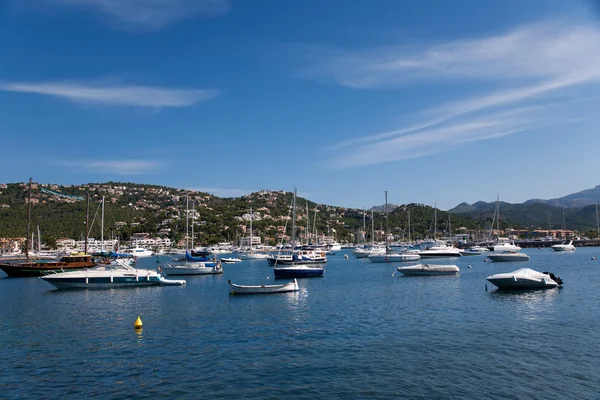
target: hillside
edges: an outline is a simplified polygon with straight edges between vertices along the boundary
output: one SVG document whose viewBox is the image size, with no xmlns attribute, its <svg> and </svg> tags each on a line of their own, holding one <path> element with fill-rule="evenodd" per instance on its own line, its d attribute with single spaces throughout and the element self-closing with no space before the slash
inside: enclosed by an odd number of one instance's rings
<svg viewBox="0 0 600 400">
<path fill-rule="evenodd" d="M 133 233 L 146 232 L 156 236 L 166 236 L 177 243 L 185 234 L 185 213 L 187 196 L 194 226 L 195 243 L 212 244 L 224 241 L 236 242 L 247 233 L 250 207 L 253 211 L 253 233 L 262 237 L 264 243 L 275 244 L 281 240 L 278 232 L 285 231 L 290 235 L 291 229 L 289 211 L 293 193 L 281 191 L 262 191 L 238 198 L 221 198 L 205 193 L 152 185 L 112 182 L 71 186 L 33 183 L 31 199 L 32 207 L 31 225 L 33 233 L 39 227 L 44 241 L 50 244 L 60 237 L 80 239 L 85 237 L 87 201 L 64 196 L 79 196 L 86 199 L 89 192 L 89 236 L 100 238 L 101 200 L 105 198 L 104 237 L 128 240 Z M 303 198 L 297 198 L 297 223 L 299 234 L 303 234 L 308 223 L 311 232 L 329 233 L 340 241 L 356 242 L 363 227 L 363 210 L 345 208 L 315 203 Z M 0 184 L 0 237 L 24 237 L 26 233 L 28 185 L 24 183 Z M 417 204 L 394 206 L 394 210 L 389 212 L 390 231 L 399 237 L 406 235 L 407 211 L 411 210 L 412 229 L 411 235 L 416 238 L 431 237 L 433 214 L 432 207 Z M 477 223 L 467 217 L 453 217 L 450 225 L 447 221 L 448 214 L 438 210 L 438 232 L 442 232 L 447 225 L 477 229 Z M 373 224 L 377 232 L 375 240 L 382 240 L 385 227 L 385 215 L 375 211 Z M 365 217 L 367 225 L 367 240 L 371 241 L 371 217 L 369 212 Z"/>
<path fill-rule="evenodd" d="M 44 242 L 50 244 L 63 237 L 83 239 L 86 233 L 86 219 L 87 199 L 89 192 L 89 237 L 100 238 L 101 202 L 105 198 L 104 237 L 128 240 L 133 233 L 145 232 L 155 236 L 165 236 L 176 242 L 184 237 L 186 229 L 185 212 L 187 194 L 190 222 L 194 227 L 194 243 L 209 245 L 224 241 L 236 243 L 247 233 L 250 207 L 253 211 L 253 234 L 262 238 L 263 243 L 277 244 L 284 233 L 291 235 L 290 208 L 293 193 L 282 191 L 262 191 L 238 198 L 222 198 L 205 193 L 152 185 L 113 182 L 68 186 L 36 183 L 32 185 L 31 231 L 36 233 L 38 226 Z M 318 204 L 303 198 L 297 198 L 297 220 L 298 234 L 302 236 L 308 224 L 309 232 L 328 233 L 339 241 L 354 243 L 362 242 L 363 221 L 366 222 L 367 242 L 371 241 L 372 225 L 375 230 L 375 240 L 384 240 L 385 216 L 383 212 L 375 212 L 373 222 L 368 211 Z M 500 228 L 530 229 L 562 228 L 564 209 L 538 203 L 517 205 L 500 202 Z M 26 236 L 28 186 L 24 183 L 0 184 L 0 237 L 22 237 Z M 398 205 L 389 206 L 389 230 L 397 239 L 408 238 L 407 225 L 409 210 L 411 221 L 411 239 L 433 238 L 433 208 L 422 204 Z M 464 213 L 437 212 L 437 231 L 439 235 L 458 232 L 460 228 L 473 231 L 489 231 L 496 204 L 479 202 L 471 206 L 461 204 Z M 576 229 L 584 232 L 596 230 L 595 206 L 588 206 L 580 209 L 565 209 L 566 229 Z M 76 199 L 64 196 L 81 196 Z"/>
</svg>

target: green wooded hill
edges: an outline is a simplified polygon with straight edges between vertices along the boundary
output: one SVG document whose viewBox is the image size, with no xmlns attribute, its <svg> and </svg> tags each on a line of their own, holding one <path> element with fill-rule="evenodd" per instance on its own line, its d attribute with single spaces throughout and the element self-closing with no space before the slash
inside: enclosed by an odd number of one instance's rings
<svg viewBox="0 0 600 400">
<path fill-rule="evenodd" d="M 291 233 L 291 222 L 284 219 L 289 216 L 293 193 L 281 191 L 262 191 L 238 198 L 222 198 L 206 193 L 146 184 L 109 182 L 70 186 L 43 184 L 32 184 L 31 231 L 36 232 L 39 225 L 43 241 L 51 246 L 56 239 L 66 237 L 83 240 L 86 231 L 86 213 L 89 217 L 90 237 L 100 238 L 101 200 L 105 196 L 104 237 L 128 240 L 133 233 L 146 232 L 154 236 L 164 235 L 176 242 L 186 234 L 186 194 L 189 209 L 195 209 L 194 228 L 194 242 L 209 245 L 224 241 L 236 242 L 244 235 L 250 207 L 254 212 L 253 234 L 261 236 L 264 242 L 277 243 L 277 227 L 287 226 L 287 235 Z M 363 227 L 363 210 L 319 204 L 303 198 L 297 198 L 297 225 L 301 234 L 307 223 L 306 207 L 308 203 L 310 232 L 329 232 L 341 242 L 358 242 L 358 233 Z M 0 237 L 22 237 L 26 236 L 28 187 L 26 183 L 11 183 L 0 186 Z M 548 228 L 548 211 L 554 228 L 562 227 L 562 209 L 542 204 L 531 204 L 524 206 L 501 203 L 500 228 Z M 389 230 L 399 238 L 407 238 L 407 220 L 410 211 L 411 239 L 433 238 L 434 209 L 430 206 L 412 203 L 398 206 L 389 212 Z M 472 211 L 466 214 L 437 211 L 437 236 L 458 232 L 461 227 L 473 231 L 485 231 L 489 229 L 494 213 L 495 203 L 490 203 L 492 207 Z M 595 232 L 595 207 L 589 206 L 579 210 L 566 210 L 566 228 Z M 374 212 L 375 240 L 383 240 L 382 232 L 386 226 L 384 212 Z M 89 197 L 89 214 L 87 200 L 77 200 L 43 192 L 42 188 L 66 195 Z M 366 213 L 367 241 L 371 241 L 371 215 Z"/>
<path fill-rule="evenodd" d="M 287 234 L 291 233 L 291 222 L 286 222 L 285 217 L 291 216 L 290 210 L 293 193 L 281 191 L 263 191 L 237 198 L 222 198 L 205 193 L 152 185 L 112 182 L 71 186 L 33 183 L 32 188 L 31 231 L 36 232 L 39 225 L 43 241 L 50 244 L 63 237 L 82 239 L 86 235 L 86 213 L 89 219 L 90 237 L 100 238 L 101 200 L 105 196 L 104 229 L 104 238 L 116 237 L 127 241 L 133 233 L 146 232 L 156 236 L 165 235 L 176 241 L 185 236 L 186 226 L 185 214 L 187 194 L 188 209 L 194 209 L 198 216 L 194 221 L 195 243 L 214 244 L 223 241 L 237 242 L 244 233 L 251 206 L 255 217 L 253 224 L 253 235 L 259 235 L 268 242 L 277 243 L 277 226 L 287 226 Z M 302 233 L 307 223 L 306 209 L 308 205 L 310 231 L 321 233 L 329 232 L 340 241 L 356 242 L 363 225 L 363 211 L 314 203 L 308 199 L 297 198 L 298 229 Z M 9 183 L 0 187 L 0 237 L 22 237 L 26 236 L 28 187 L 27 183 Z M 407 211 L 411 214 L 411 234 L 415 239 L 432 237 L 434 208 L 420 204 L 401 205 L 389 212 L 389 231 L 400 237 L 407 237 Z M 480 229 L 484 222 L 461 216 L 453 216 L 450 225 L 453 231 L 462 226 L 469 229 Z M 374 216 L 374 228 L 379 231 L 375 240 L 383 240 L 382 232 L 386 226 L 384 213 L 376 212 Z M 448 229 L 448 213 L 437 211 L 438 235 Z M 43 192 L 42 188 L 66 195 L 89 197 L 89 214 L 87 200 L 77 200 Z M 371 241 L 371 216 L 368 212 L 365 219 L 367 226 L 367 240 Z M 246 214 L 246 221 L 240 218 Z"/>
</svg>

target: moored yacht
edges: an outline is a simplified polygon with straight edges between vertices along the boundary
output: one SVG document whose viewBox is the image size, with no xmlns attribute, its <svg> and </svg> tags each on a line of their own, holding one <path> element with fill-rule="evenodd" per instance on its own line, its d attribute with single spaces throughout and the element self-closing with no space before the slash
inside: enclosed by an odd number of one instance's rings
<svg viewBox="0 0 600 400">
<path fill-rule="evenodd" d="M 158 271 L 150 270 L 139 270 L 132 267 L 127 263 L 122 260 L 118 259 L 109 264 L 102 264 L 86 270 L 65 272 L 46 275 L 40 278 L 60 289 L 99 289 L 165 285 L 185 285 L 186 281 L 182 280 L 177 281 L 164 279 Z"/>
<path fill-rule="evenodd" d="M 461 257 L 462 255 L 460 250 L 451 246 L 443 244 L 438 244 L 438 245 L 430 247 L 424 250 L 418 252 L 421 258 L 438 258 L 457 257 Z"/>
<path fill-rule="evenodd" d="M 555 251 L 563 252 L 568 251 L 575 251 L 575 246 L 574 246 L 572 241 L 569 241 L 569 243 L 564 242 L 560 244 L 556 244 L 551 246 L 551 248 Z"/>
</svg>

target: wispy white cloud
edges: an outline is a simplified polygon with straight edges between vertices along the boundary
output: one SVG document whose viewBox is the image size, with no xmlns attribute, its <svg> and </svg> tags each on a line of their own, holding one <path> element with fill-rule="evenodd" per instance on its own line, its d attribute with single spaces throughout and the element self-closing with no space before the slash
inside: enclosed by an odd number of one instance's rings
<svg viewBox="0 0 600 400">
<path fill-rule="evenodd" d="M 114 106 L 130 106 L 159 108 L 166 107 L 188 107 L 201 101 L 210 99 L 220 94 L 219 90 L 178 89 L 146 86 L 89 84 L 72 82 L 0 82 L 0 91 L 31 93 L 65 98 L 74 102 L 83 103 L 100 104 Z"/>
<path fill-rule="evenodd" d="M 152 161 L 138 160 L 133 159 L 129 160 L 81 160 L 58 163 L 67 167 L 73 167 L 88 170 L 93 170 L 105 174 L 128 175 L 140 175 L 152 173 L 160 167 L 159 163 Z"/>
<path fill-rule="evenodd" d="M 444 85 L 451 87 L 467 82 L 478 82 L 480 94 L 465 98 L 460 87 L 455 90 L 455 99 L 408 117 L 413 123 L 395 130 L 342 141 L 329 147 L 334 149 L 349 148 L 343 158 L 334 158 L 333 165 L 345 167 L 371 164 L 420 157 L 443 151 L 464 143 L 501 137 L 539 128 L 551 120 L 555 123 L 564 123 L 578 119 L 576 114 L 559 121 L 553 114 L 560 105 L 568 102 L 550 104 L 556 94 L 570 93 L 571 99 L 575 98 L 572 89 L 600 82 L 600 54 L 596 50 L 600 44 L 600 30 L 595 26 L 566 22 L 549 21 L 520 26 L 502 35 L 457 40 L 420 46 L 403 46 L 344 51 L 339 49 L 330 52 L 329 57 L 319 48 L 319 59 L 303 71 L 303 76 L 358 89 L 396 89 L 411 84 L 413 90 L 420 85 Z"/>
<path fill-rule="evenodd" d="M 327 51 L 320 49 L 315 54 L 314 63 L 302 72 L 303 76 L 318 79 L 329 80 L 341 85 L 358 88 L 387 88 L 422 82 L 452 82 L 463 80 L 508 81 L 548 78 L 568 75 L 574 71 L 583 72 L 594 71 L 600 62 L 600 54 L 591 51 L 600 41 L 600 31 L 594 26 L 552 21 L 521 26 L 504 34 L 472 39 L 462 39 L 426 45 L 394 46 L 356 50 L 335 49 Z"/>
<path fill-rule="evenodd" d="M 123 27 L 139 30 L 154 30 L 159 29 L 175 21 L 200 16 L 209 17 L 222 15 L 228 12 L 232 6 L 230 0 L 29 0 L 30 3 L 47 6 L 58 6 L 64 8 L 75 8 L 100 12 Z"/>
</svg>

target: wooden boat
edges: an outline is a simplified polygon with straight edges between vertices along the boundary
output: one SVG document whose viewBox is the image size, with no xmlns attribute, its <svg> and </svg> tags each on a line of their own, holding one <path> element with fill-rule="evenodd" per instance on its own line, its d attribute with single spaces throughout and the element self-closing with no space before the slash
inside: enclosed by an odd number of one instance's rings
<svg viewBox="0 0 600 400">
<path fill-rule="evenodd" d="M 294 281 L 283 284 L 265 285 L 240 285 L 231 283 L 231 280 L 228 280 L 229 285 L 231 294 L 251 294 L 274 293 L 280 293 L 298 291 L 299 287 L 296 278 Z"/>
<path fill-rule="evenodd" d="M 57 260 L 47 260 L 25 261 L 10 262 L 0 263 L 0 268 L 6 273 L 8 277 L 38 277 L 53 273 L 79 270 L 96 266 L 98 264 L 91 255 L 82 253 L 77 253 L 71 255 L 65 256 Z"/>
</svg>

